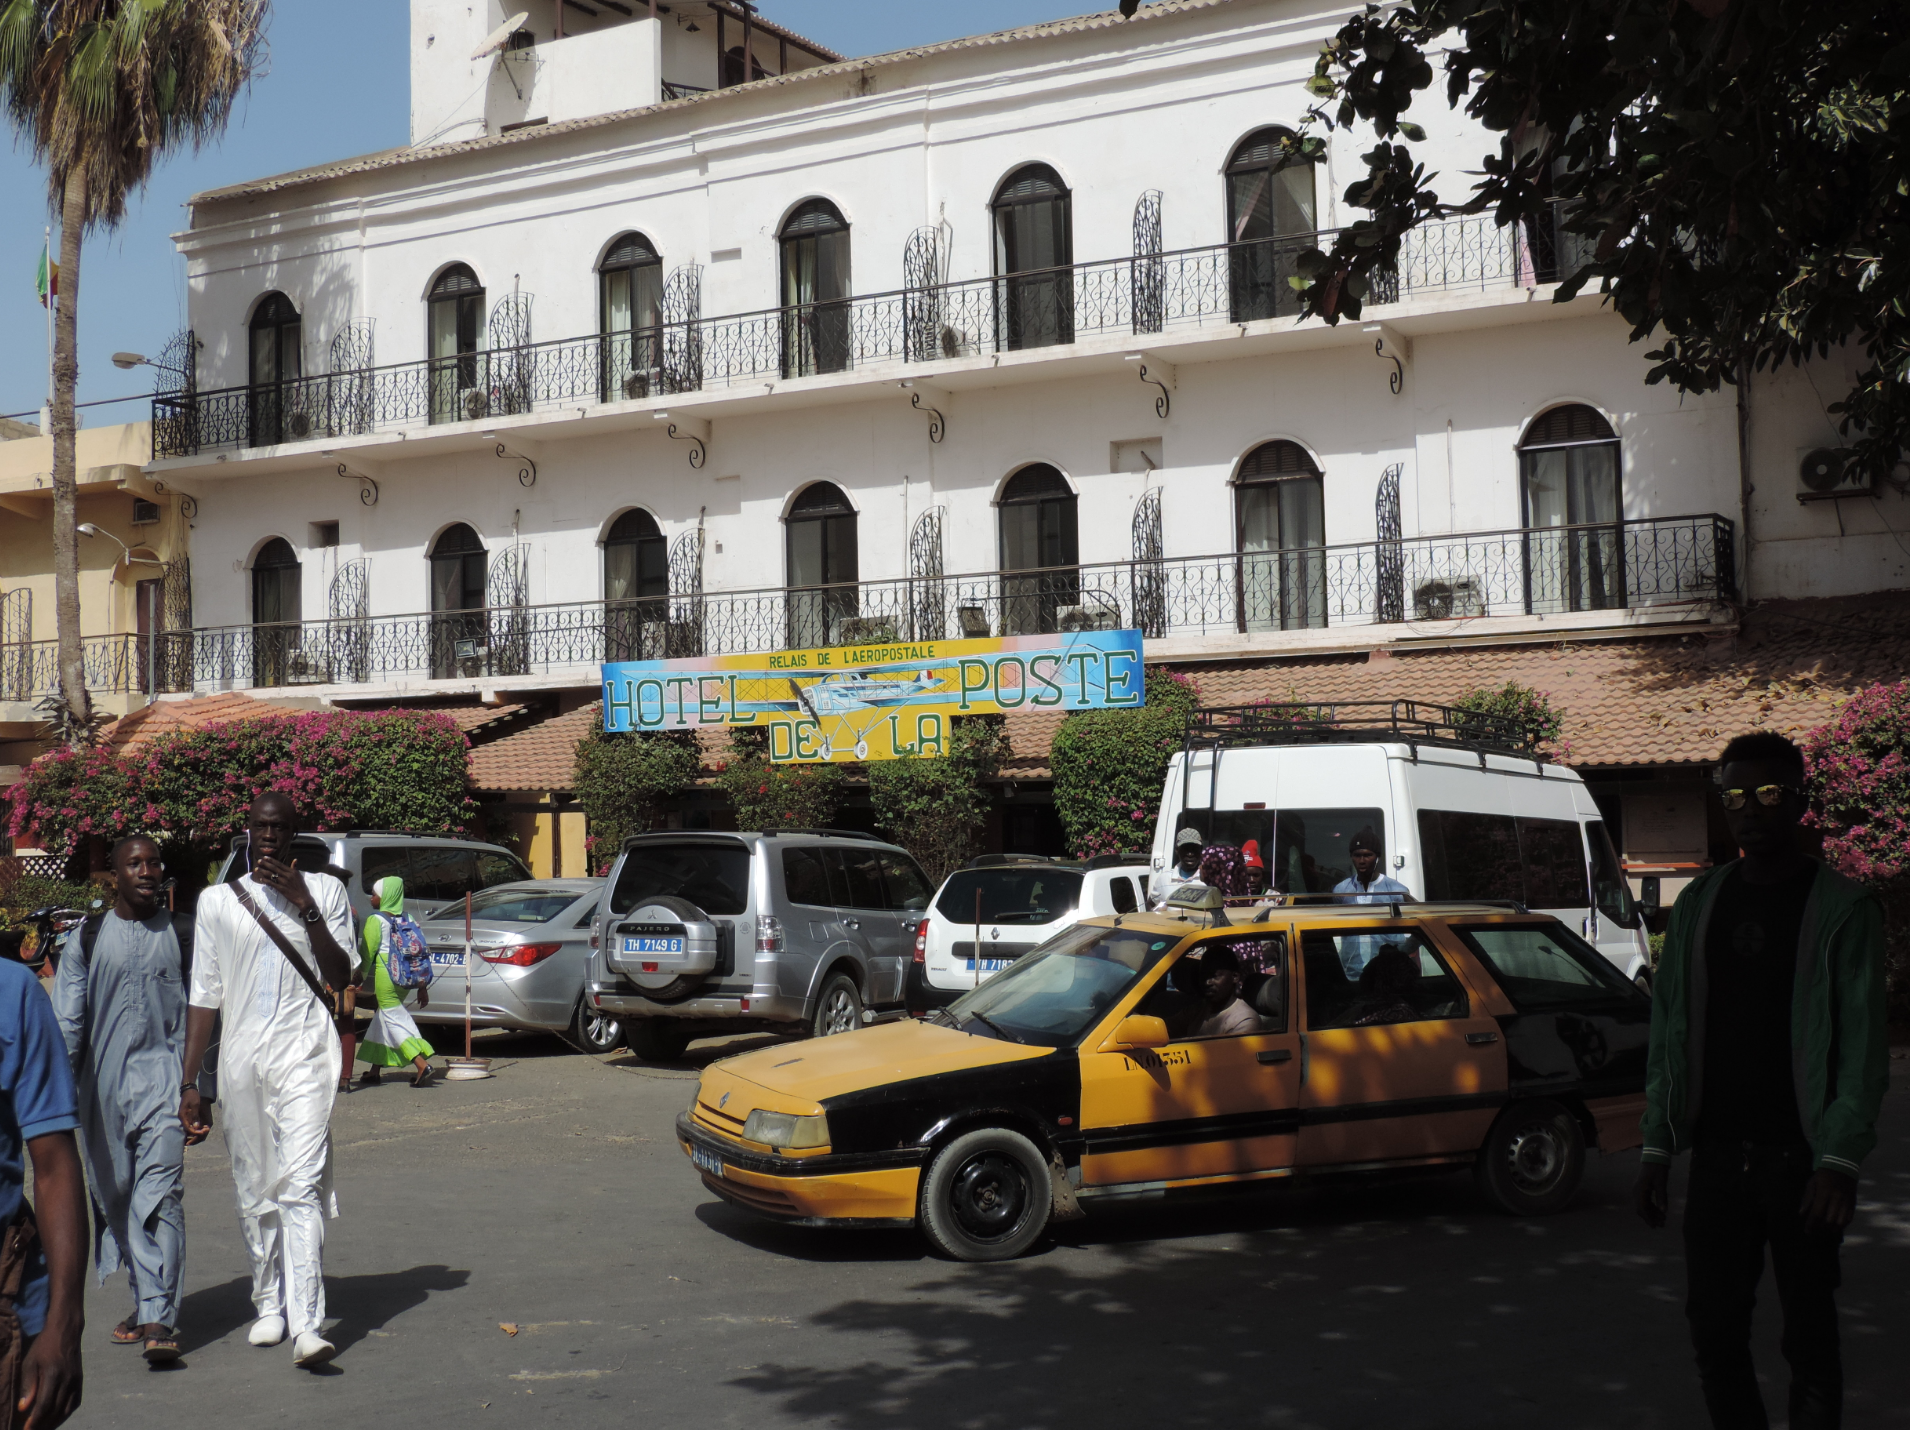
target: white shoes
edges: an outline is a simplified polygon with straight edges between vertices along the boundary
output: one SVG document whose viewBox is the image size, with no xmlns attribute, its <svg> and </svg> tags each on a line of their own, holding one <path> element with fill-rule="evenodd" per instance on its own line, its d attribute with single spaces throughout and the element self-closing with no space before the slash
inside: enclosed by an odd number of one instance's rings
<svg viewBox="0 0 1920 1440">
<path fill-rule="evenodd" d="M 295 1342 L 293 1360 L 296 1366 L 307 1367 L 317 1366 L 331 1359 L 336 1353 L 335 1346 L 316 1331 L 309 1331 L 300 1335 Z"/>
<path fill-rule="evenodd" d="M 281 1343 L 286 1337 L 286 1324 L 283 1316 L 276 1314 L 260 1317 L 251 1328 L 248 1338 L 250 1344 L 259 1347 L 270 1347 Z"/>
</svg>

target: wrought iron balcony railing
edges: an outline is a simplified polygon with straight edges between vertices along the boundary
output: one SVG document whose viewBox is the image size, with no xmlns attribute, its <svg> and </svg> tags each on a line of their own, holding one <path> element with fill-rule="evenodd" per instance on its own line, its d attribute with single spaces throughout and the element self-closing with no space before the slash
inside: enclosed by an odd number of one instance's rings
<svg viewBox="0 0 1920 1440">
<path fill-rule="evenodd" d="M 1727 600 L 1734 594 L 1734 531 L 1724 517 L 1704 515 L 1603 525 L 1480 533 L 1201 557 L 1091 563 L 1053 569 L 886 580 L 827 586 L 664 595 L 639 599 L 206 628 L 130 638 L 123 664 L 143 687 L 150 666 L 169 690 L 516 676 L 585 670 L 609 660 L 748 653 L 825 645 L 1137 627 L 1154 638 L 1644 607 Z"/>
<path fill-rule="evenodd" d="M 1299 314 L 1300 296 L 1287 283 L 1301 254 L 1329 237 L 1309 234 L 1273 240 L 1196 248 L 663 325 L 656 328 L 521 345 L 251 386 L 155 396 L 153 442 L 156 458 L 371 433 L 384 427 L 482 420 L 567 405 L 653 398 L 888 363 L 920 363 L 1066 344 L 1088 337 L 1152 334 L 1219 323 L 1252 321 Z M 1431 221 L 1406 236 L 1396 267 L 1370 276 L 1370 299 L 1385 304 L 1415 295 L 1547 283 L 1558 276 L 1567 246 L 1537 229 L 1496 226 L 1489 215 Z"/>
<path fill-rule="evenodd" d="M 85 683 L 91 692 L 114 693 L 146 690 L 150 658 L 153 653 L 144 636 L 120 634 L 84 637 L 81 643 Z M 0 701 L 34 702 L 58 688 L 57 642 L 53 640 L 0 644 Z M 189 672 L 181 671 L 173 679 L 189 680 Z M 175 688 L 190 688 L 182 683 Z"/>
</svg>

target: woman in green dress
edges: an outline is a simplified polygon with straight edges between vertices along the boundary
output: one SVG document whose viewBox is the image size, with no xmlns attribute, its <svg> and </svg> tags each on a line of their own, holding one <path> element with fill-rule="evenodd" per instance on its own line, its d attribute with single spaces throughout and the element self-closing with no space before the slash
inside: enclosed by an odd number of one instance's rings
<svg viewBox="0 0 1920 1440">
<path fill-rule="evenodd" d="M 366 920 L 361 937 L 361 950 L 372 979 L 376 1011 L 358 1051 L 359 1058 L 370 1064 L 364 1083 L 380 1084 L 382 1068 L 399 1068 L 411 1063 L 417 1072 L 410 1083 L 416 1087 L 429 1085 L 434 1077 L 428 1059 L 436 1053 L 420 1033 L 413 1017 L 404 1006 L 405 992 L 395 984 L 389 960 L 394 920 L 403 916 L 403 884 L 397 875 L 378 879 L 373 890 L 379 911 Z M 428 986 L 419 986 L 419 1001 L 426 1003 Z"/>
</svg>

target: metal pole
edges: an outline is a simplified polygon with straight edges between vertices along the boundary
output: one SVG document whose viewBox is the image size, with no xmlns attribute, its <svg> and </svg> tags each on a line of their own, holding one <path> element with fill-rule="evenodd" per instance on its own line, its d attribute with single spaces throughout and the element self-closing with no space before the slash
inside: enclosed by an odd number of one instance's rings
<svg viewBox="0 0 1920 1440">
<path fill-rule="evenodd" d="M 158 599 L 160 587 L 165 581 L 156 581 L 148 583 L 149 597 L 148 611 L 149 631 L 148 660 L 149 666 L 149 705 L 155 702 L 158 692 L 157 645 L 158 635 Z"/>
<path fill-rule="evenodd" d="M 471 1062 L 472 1018 L 472 1003 L 471 982 L 473 954 L 471 922 L 472 896 L 470 891 L 465 898 L 465 940 L 463 962 L 465 981 L 465 1058 Z"/>
</svg>

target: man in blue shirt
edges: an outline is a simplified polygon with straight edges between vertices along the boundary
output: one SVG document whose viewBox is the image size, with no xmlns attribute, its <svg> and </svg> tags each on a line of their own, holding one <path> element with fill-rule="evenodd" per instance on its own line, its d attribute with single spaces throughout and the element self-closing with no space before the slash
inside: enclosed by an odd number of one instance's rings
<svg viewBox="0 0 1920 1440">
<path fill-rule="evenodd" d="M 73 1079 L 51 1003 L 34 974 L 23 964 L 0 964 L 0 1214 L 7 1228 L 0 1246 L 0 1396 L 14 1405 L 14 1423 L 33 1428 L 57 1428 L 79 1404 L 81 1392 L 80 1334 L 83 1316 L 82 1290 L 88 1234 L 84 1180 L 74 1133 L 78 1123 Z M 34 1172 L 34 1204 L 30 1209 L 23 1194 L 24 1157 L 31 1156 Z"/>
<path fill-rule="evenodd" d="M 1380 872 L 1381 843 L 1371 828 L 1364 828 L 1350 841 L 1350 856 L 1354 875 L 1337 883 L 1333 891 L 1348 904 L 1387 903 L 1395 900 L 1411 899 L 1410 892 L 1398 881 Z M 1348 981 L 1357 981 L 1365 967 L 1392 937 L 1368 936 L 1345 936 L 1340 941 L 1340 953 L 1343 970 Z"/>
</svg>

